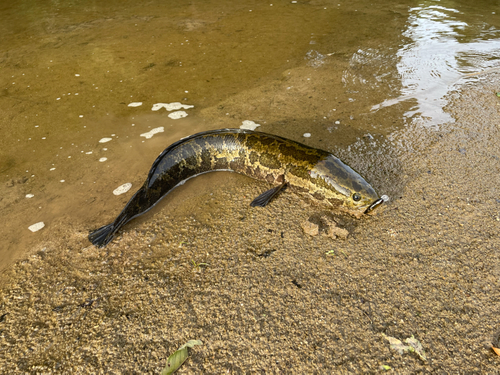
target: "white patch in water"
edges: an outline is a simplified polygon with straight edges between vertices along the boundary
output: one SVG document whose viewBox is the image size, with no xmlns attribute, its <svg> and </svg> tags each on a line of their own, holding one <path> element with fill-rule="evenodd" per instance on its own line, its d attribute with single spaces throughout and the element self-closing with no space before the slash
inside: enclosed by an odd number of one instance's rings
<svg viewBox="0 0 500 375">
<path fill-rule="evenodd" d="M 304 137 L 308 138 L 311 137 L 311 133 L 304 133 L 303 136 Z"/>
<path fill-rule="evenodd" d="M 140 102 L 131 102 L 133 103 L 129 103 L 128 106 L 129 107 L 137 107 L 142 105 L 144 103 Z"/>
<path fill-rule="evenodd" d="M 132 186 L 132 183 L 125 183 L 114 190 L 113 193 L 115 195 L 120 195 L 125 193 L 129 191 Z"/>
<path fill-rule="evenodd" d="M 35 232 L 43 228 L 46 225 L 42 222 L 38 222 L 28 227 L 29 230 L 33 232 Z"/>
<path fill-rule="evenodd" d="M 30 198 L 34 197 L 34 195 L 32 194 L 27 194 L 25 197 L 29 199 Z"/>
<path fill-rule="evenodd" d="M 48 170 L 52 171 L 56 169 L 57 168 L 53 167 Z"/>
<path fill-rule="evenodd" d="M 172 119 L 178 119 L 186 117 L 188 114 L 184 111 L 177 111 L 169 114 L 168 117 Z"/>
<path fill-rule="evenodd" d="M 241 126 L 240 125 L 240 129 L 254 130 L 258 127 L 262 125 L 258 124 L 257 124 L 253 121 L 249 120 L 244 120 Z"/>
<path fill-rule="evenodd" d="M 112 140 L 112 138 L 103 138 L 99 140 L 99 143 L 104 143 L 108 142 Z"/>
<path fill-rule="evenodd" d="M 157 127 L 159 128 L 155 128 L 150 131 L 146 133 L 140 134 L 141 137 L 146 137 L 144 138 L 149 139 L 153 137 L 153 135 L 159 133 L 164 132 L 164 127 Z"/>
<path fill-rule="evenodd" d="M 88 155 L 93 153 L 91 152 L 93 151 L 88 151 L 90 152 L 88 152 L 84 153 Z"/>
<path fill-rule="evenodd" d="M 153 105 L 152 109 L 153 111 L 157 111 L 161 109 L 161 108 L 165 108 L 168 111 L 170 111 L 182 109 L 187 109 L 195 107 L 192 105 L 188 105 L 182 104 L 179 102 L 174 102 L 172 103 L 157 103 Z"/>
<path fill-rule="evenodd" d="M 105 157 L 103 157 L 99 159 L 99 162 L 104 162 L 108 159 Z"/>
</svg>

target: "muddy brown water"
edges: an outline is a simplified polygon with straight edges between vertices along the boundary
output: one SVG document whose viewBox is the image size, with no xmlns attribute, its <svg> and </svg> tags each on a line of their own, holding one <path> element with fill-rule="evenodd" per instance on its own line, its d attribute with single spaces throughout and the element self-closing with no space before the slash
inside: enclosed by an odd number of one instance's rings
<svg viewBox="0 0 500 375">
<path fill-rule="evenodd" d="M 377 372 L 387 365 L 394 373 L 435 372 L 495 373 L 500 363 L 490 344 L 500 346 L 499 305 L 500 152 L 499 147 L 500 76 L 498 72 L 500 21 L 496 1 L 467 2 L 348 2 L 308 1 L 268 3 L 246 2 L 105 2 L 54 3 L 24 1 L 1 3 L 0 104 L 0 265 L 2 271 L 0 313 L 0 370 L 10 373 L 159 373 L 169 354 L 190 339 L 201 339 L 203 346 L 195 347 L 179 373 L 314 373 Z M 173 192 L 150 212 L 127 225 L 114 242 L 104 249 L 95 249 L 87 240 L 88 231 L 111 221 L 144 180 L 153 160 L 168 144 L 197 131 L 240 126 L 245 119 L 261 124 L 260 129 L 334 152 L 392 200 L 376 216 L 348 224 L 350 236 L 342 241 L 304 233 L 302 223 L 336 215 L 287 191 L 263 210 L 248 207 L 252 199 L 270 186 L 242 176 L 222 172 L 197 177 Z M 422 343 L 427 359 L 393 350 L 384 335 L 403 340 L 412 335 Z M 167 110 L 151 111 L 153 104 L 176 102 L 193 106 L 182 119 L 170 119 Z M 116 197 L 111 191 L 127 181 L 134 185 L 128 193 Z M 160 126 L 165 130 L 149 139 L 139 136 Z M 42 220 L 46 227 L 32 234 L 27 227 Z"/>
</svg>

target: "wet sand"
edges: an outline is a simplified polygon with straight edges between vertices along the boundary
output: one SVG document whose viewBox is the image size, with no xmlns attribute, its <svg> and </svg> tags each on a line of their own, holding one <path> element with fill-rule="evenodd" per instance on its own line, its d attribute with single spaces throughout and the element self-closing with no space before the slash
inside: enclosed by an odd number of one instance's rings
<svg viewBox="0 0 500 375">
<path fill-rule="evenodd" d="M 264 209 L 249 208 L 249 202 L 268 186 L 241 176 L 221 173 L 200 176 L 173 192 L 152 212 L 126 226 L 116 240 L 103 250 L 88 245 L 85 228 L 60 223 L 58 232 L 10 269 L 1 291 L 0 369 L 13 373 L 159 373 L 171 353 L 190 339 L 200 339 L 204 345 L 195 347 L 179 373 L 373 373 L 388 365 L 396 373 L 436 372 L 497 373 L 500 361 L 490 348 L 492 343 L 499 345 L 500 267 L 498 230 L 500 217 L 499 164 L 500 100 L 494 95 L 500 85 L 500 75 L 493 73 L 453 94 L 446 110 L 455 120 L 453 126 L 405 129 L 397 136 L 400 173 L 390 201 L 378 215 L 358 221 L 346 240 L 336 240 L 320 235 L 312 237 L 304 233 L 300 223 L 328 212 L 324 207 L 286 192 Z M 422 343 L 428 361 L 423 361 L 414 353 L 397 354 L 383 335 L 403 340 L 413 336 Z M 357 155 L 368 155 L 362 147 L 341 152 L 355 164 Z M 114 207 L 102 217 L 103 221 L 111 219 L 118 209 Z M 358 166 L 369 176 L 369 168 L 358 160 Z M 376 188 L 390 184 L 375 181 Z"/>
</svg>

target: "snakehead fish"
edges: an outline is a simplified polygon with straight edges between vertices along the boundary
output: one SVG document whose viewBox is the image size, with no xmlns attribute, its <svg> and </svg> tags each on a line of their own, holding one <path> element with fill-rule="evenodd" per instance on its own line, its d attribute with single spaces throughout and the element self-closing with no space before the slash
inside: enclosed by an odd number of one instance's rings
<svg viewBox="0 0 500 375">
<path fill-rule="evenodd" d="M 250 206 L 264 206 L 280 192 L 287 185 L 297 192 L 307 194 L 332 205 L 357 217 L 369 212 L 385 201 L 375 191 L 361 176 L 335 156 L 325 151 L 274 135 L 244 129 L 222 129 L 198 133 L 174 143 L 164 150 L 154 162 L 142 187 L 137 191 L 114 221 L 90 233 L 89 240 L 98 247 L 105 247 L 124 224 L 149 210 L 173 189 L 182 184 L 188 179 L 204 173 L 216 171 L 229 171 L 238 173 L 276 185 L 253 200 Z"/>
</svg>

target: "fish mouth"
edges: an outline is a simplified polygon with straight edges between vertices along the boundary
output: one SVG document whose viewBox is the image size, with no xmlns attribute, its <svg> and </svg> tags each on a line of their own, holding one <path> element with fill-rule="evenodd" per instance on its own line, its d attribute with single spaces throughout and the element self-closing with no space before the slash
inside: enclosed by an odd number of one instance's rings
<svg viewBox="0 0 500 375">
<path fill-rule="evenodd" d="M 389 200 L 389 197 L 385 195 L 383 195 L 383 196 L 372 203 L 364 212 L 364 214 L 368 214 L 383 203 Z"/>
</svg>

